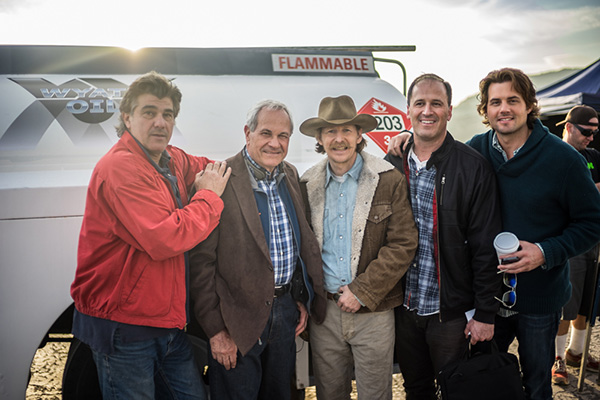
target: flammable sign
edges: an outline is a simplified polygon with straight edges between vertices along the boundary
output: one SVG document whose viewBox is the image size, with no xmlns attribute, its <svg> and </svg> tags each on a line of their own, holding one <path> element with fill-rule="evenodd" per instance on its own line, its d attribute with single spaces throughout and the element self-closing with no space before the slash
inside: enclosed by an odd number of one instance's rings
<svg viewBox="0 0 600 400">
<path fill-rule="evenodd" d="M 358 112 L 360 114 L 368 114 L 373 116 L 377 121 L 377 127 L 372 131 L 365 134 L 372 140 L 386 153 L 390 138 L 404 130 L 410 130 L 412 126 L 410 121 L 406 113 L 382 101 L 372 97 Z"/>
</svg>

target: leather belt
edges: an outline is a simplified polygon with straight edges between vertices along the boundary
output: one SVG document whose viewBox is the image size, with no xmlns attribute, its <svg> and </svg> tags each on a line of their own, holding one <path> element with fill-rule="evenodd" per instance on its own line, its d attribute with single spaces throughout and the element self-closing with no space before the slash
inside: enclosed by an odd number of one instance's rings
<svg viewBox="0 0 600 400">
<path fill-rule="evenodd" d="M 340 297 L 340 293 L 333 293 L 327 292 L 327 298 L 328 300 L 332 300 L 336 302 L 336 304 Z"/>
<path fill-rule="evenodd" d="M 276 298 L 284 295 L 290 291 L 291 285 L 289 282 L 288 284 L 279 286 L 275 286 L 274 291 L 274 298 Z"/>
</svg>

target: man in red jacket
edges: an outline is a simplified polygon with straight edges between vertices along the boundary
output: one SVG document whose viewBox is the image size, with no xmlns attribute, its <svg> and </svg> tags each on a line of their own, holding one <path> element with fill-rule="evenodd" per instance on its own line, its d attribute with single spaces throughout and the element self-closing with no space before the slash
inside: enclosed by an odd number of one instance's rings
<svg viewBox="0 0 600 400">
<path fill-rule="evenodd" d="M 220 197 L 232 172 L 225 164 L 189 155 L 178 148 L 168 145 L 180 107 L 181 93 L 177 87 L 162 75 L 152 72 L 140 77 L 131 84 L 120 104 L 120 125 L 117 130 L 120 139 L 96 165 L 89 184 L 78 250 L 78 264 L 71 292 L 76 308 L 73 324 L 73 335 L 90 346 L 97 367 L 103 398 L 151 399 L 156 398 L 205 399 L 206 395 L 188 342 L 183 330 L 187 323 L 187 251 L 206 238 L 219 222 L 224 205 Z M 188 202 L 188 195 L 193 188 L 197 190 Z"/>
</svg>

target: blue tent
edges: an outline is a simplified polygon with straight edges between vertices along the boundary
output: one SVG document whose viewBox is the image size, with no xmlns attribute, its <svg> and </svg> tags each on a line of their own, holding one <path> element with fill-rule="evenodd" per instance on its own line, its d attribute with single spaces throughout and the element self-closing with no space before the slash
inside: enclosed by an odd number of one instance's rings
<svg viewBox="0 0 600 400">
<path fill-rule="evenodd" d="M 597 61 L 584 69 L 556 83 L 537 92 L 538 102 L 541 108 L 541 112 L 542 116 L 552 116 L 565 114 L 574 106 L 584 104 L 593 107 L 600 112 L 600 58 Z"/>
</svg>

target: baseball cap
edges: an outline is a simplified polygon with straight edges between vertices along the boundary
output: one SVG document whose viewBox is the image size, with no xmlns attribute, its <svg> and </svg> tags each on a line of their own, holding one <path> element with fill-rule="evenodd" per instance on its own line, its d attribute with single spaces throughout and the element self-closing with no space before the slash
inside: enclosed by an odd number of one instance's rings
<svg viewBox="0 0 600 400">
<path fill-rule="evenodd" d="M 556 123 L 556 126 L 569 122 L 574 124 L 587 125 L 598 126 L 598 122 L 589 123 L 592 118 L 598 118 L 598 114 L 595 109 L 589 106 L 583 105 L 579 105 L 572 108 L 568 113 L 565 120 Z"/>
</svg>

